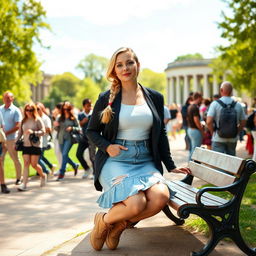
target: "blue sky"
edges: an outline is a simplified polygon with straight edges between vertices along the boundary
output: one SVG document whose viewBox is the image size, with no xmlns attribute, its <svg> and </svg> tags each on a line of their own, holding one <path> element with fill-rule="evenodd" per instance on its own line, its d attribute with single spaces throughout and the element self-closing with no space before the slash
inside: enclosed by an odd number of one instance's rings
<svg viewBox="0 0 256 256">
<path fill-rule="evenodd" d="M 91 53 L 109 58 L 116 49 L 122 46 L 127 46 L 133 48 L 140 60 L 142 68 L 149 68 L 157 72 L 163 72 L 169 62 L 172 62 L 177 56 L 199 52 L 206 58 L 211 58 L 216 56 L 214 46 L 226 43 L 220 36 L 222 31 L 217 27 L 217 22 L 222 21 L 221 14 L 222 10 L 227 11 L 226 4 L 220 0 L 131 0 L 127 1 L 113 0 L 72 0 L 41 0 L 44 7 L 47 12 L 47 22 L 52 26 L 52 32 L 46 31 L 41 31 L 41 35 L 44 45 L 50 46 L 50 50 L 35 47 L 39 60 L 43 62 L 42 69 L 44 72 L 52 74 L 60 74 L 67 71 L 71 72 L 80 77 L 83 76 L 75 68 L 78 63 L 87 55 Z"/>
</svg>

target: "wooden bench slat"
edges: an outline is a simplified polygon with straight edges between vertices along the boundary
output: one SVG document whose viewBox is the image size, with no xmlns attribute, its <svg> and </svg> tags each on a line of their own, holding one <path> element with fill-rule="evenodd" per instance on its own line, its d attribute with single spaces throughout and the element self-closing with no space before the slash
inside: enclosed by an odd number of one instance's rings
<svg viewBox="0 0 256 256">
<path fill-rule="evenodd" d="M 236 179 L 236 177 L 223 172 L 219 171 L 207 166 L 190 161 L 189 163 L 189 167 L 190 167 L 192 171 L 192 175 L 201 179 L 211 184 L 218 186 L 225 186 L 233 183 Z"/>
<path fill-rule="evenodd" d="M 214 151 L 198 147 L 197 146 L 193 153 L 192 158 L 194 160 L 199 161 L 208 165 L 214 166 L 215 167 L 226 171 L 227 172 L 234 174 L 239 175 L 242 169 L 244 161 L 244 159 L 237 157 L 228 155 Z"/>
<path fill-rule="evenodd" d="M 179 198 L 174 197 L 173 199 L 172 197 L 172 199 L 168 201 L 168 205 L 169 205 L 174 209 L 177 211 L 181 205 L 185 205 L 188 204 L 188 203 L 184 201 L 179 199 Z"/>
<path fill-rule="evenodd" d="M 204 196 L 202 197 L 205 197 L 215 201 L 220 205 L 227 203 L 229 200 L 224 199 L 222 198 L 209 193 L 204 193 Z M 187 184 L 181 181 L 171 181 L 171 186 L 174 183 L 179 186 L 182 187 L 188 188 L 190 190 L 195 192 L 193 193 L 197 193 L 200 190 Z"/>
<path fill-rule="evenodd" d="M 172 183 L 173 187 L 173 191 L 175 191 L 176 192 L 175 197 L 182 199 L 183 199 L 189 203 L 195 203 L 196 205 L 196 193 L 192 190 L 190 190 L 184 187 L 182 187 L 174 183 Z M 221 203 L 211 199 L 204 196 L 201 199 L 202 203 L 209 206 L 218 206 L 223 204 Z"/>
</svg>

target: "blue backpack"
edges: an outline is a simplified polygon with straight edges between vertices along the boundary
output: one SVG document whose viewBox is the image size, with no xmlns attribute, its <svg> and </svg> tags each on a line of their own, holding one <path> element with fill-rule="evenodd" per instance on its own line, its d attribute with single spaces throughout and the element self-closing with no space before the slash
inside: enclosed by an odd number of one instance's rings
<svg viewBox="0 0 256 256">
<path fill-rule="evenodd" d="M 220 114 L 219 123 L 218 125 L 217 123 L 217 132 L 220 138 L 234 138 L 237 136 L 238 132 L 237 112 L 235 108 L 236 103 L 237 102 L 233 101 L 229 104 L 226 104 L 221 101 L 222 100 L 217 100 L 217 101 L 222 107 Z"/>
</svg>

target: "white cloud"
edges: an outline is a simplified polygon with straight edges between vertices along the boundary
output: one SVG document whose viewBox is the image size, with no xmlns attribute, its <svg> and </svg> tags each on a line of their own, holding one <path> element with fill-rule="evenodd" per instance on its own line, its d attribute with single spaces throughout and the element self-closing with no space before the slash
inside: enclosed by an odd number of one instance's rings
<svg viewBox="0 0 256 256">
<path fill-rule="evenodd" d="M 155 0 L 132 0 L 120 2 L 120 0 L 110 0 L 106 1 L 98 0 L 89 1 L 81 0 L 74 0 L 71 4 L 70 0 L 41 0 L 42 3 L 47 12 L 47 17 L 82 17 L 91 23 L 98 25 L 107 25 L 120 24 L 132 17 L 137 17 L 141 18 L 146 17 L 150 15 L 154 12 L 158 10 L 163 10 L 171 6 L 179 5 L 184 4 L 188 4 L 193 0 L 157 0 L 157 4 Z"/>
</svg>

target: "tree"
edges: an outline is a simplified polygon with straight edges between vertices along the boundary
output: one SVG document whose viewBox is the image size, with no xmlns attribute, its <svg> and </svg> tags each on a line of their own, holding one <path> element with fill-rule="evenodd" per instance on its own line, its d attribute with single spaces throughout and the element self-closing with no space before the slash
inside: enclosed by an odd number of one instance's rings
<svg viewBox="0 0 256 256">
<path fill-rule="evenodd" d="M 177 61 L 191 60 L 194 59 L 203 59 L 203 57 L 200 53 L 196 53 L 194 54 L 188 54 L 180 56 L 179 56 L 174 60 Z"/>
<path fill-rule="evenodd" d="M 49 29 L 49 25 L 43 21 L 46 14 L 40 2 L 35 0 L 0 0 L 0 79 L 1 83 L 0 92 L 1 94 L 8 89 L 8 90 L 12 90 L 18 100 L 29 100 L 30 94 L 26 93 L 29 89 L 29 84 L 37 84 L 41 79 L 40 65 L 35 54 L 32 49 L 33 45 L 36 40 L 41 46 L 42 44 L 39 37 L 39 30 L 43 28 Z"/>
<path fill-rule="evenodd" d="M 229 78 L 237 90 L 245 90 L 254 96 L 256 92 L 256 20 L 256 4 L 255 0 L 245 0 L 241 1 L 237 0 L 226 0 L 227 3 L 232 12 L 229 16 L 224 13 L 222 13 L 224 20 L 218 24 L 220 29 L 222 29 L 222 37 L 228 40 L 228 46 L 219 46 L 218 49 L 221 54 L 214 64 L 215 71 L 225 69 L 229 73 Z"/>
<path fill-rule="evenodd" d="M 95 103 L 98 98 L 99 94 L 100 94 L 101 90 L 97 84 L 90 78 L 86 78 L 81 82 L 81 86 L 79 88 L 75 97 L 75 100 L 77 107 L 81 108 L 83 99 L 87 98 L 91 99 L 92 103 Z"/>
<path fill-rule="evenodd" d="M 158 73 L 153 71 L 149 69 L 144 69 L 140 72 L 138 81 L 145 86 L 153 89 L 156 90 L 165 95 L 166 80 L 166 76 L 165 73 Z"/>
<path fill-rule="evenodd" d="M 60 102 L 67 100 L 73 103 L 78 90 L 81 85 L 81 80 L 72 74 L 73 73 L 66 72 L 60 75 L 56 75 L 52 78 L 51 83 L 51 89 L 49 95 L 43 102 L 47 105 L 45 106 L 51 107 L 55 105 Z"/>
<path fill-rule="evenodd" d="M 84 78 L 90 78 L 96 83 L 97 83 L 100 87 L 103 92 L 106 88 L 108 84 L 106 80 L 104 77 L 105 75 L 108 62 L 108 59 L 104 57 L 95 55 L 96 54 L 89 54 L 82 60 L 80 62 L 77 66 L 77 69 L 81 70 L 84 74 Z"/>
</svg>

